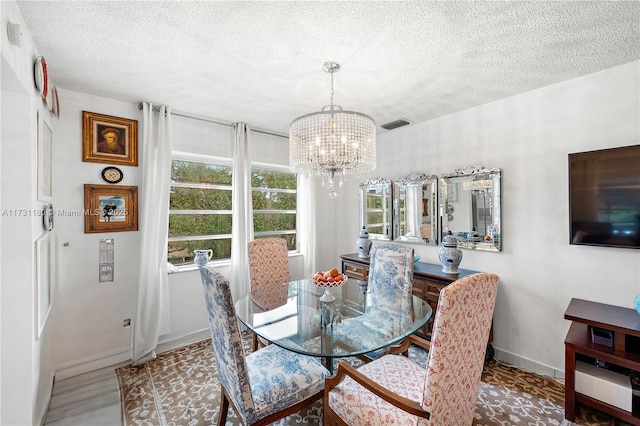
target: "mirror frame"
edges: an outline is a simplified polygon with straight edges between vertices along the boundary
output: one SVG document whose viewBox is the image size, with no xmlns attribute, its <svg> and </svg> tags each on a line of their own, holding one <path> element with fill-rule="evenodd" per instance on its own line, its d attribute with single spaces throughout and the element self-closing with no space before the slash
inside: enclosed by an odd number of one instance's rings
<svg viewBox="0 0 640 426">
<path fill-rule="evenodd" d="M 449 205 L 449 201 L 453 186 L 451 184 L 473 181 L 482 181 L 485 186 L 487 181 L 491 181 L 491 189 L 492 199 L 491 212 L 493 235 L 485 235 L 486 230 L 482 230 L 481 235 L 484 235 L 484 240 L 475 242 L 458 239 L 458 247 L 469 249 L 491 251 L 497 252 L 502 251 L 501 218 L 501 171 L 499 168 L 487 169 L 481 166 L 469 166 L 461 169 L 457 169 L 450 173 L 446 174 L 441 177 L 441 185 L 440 212 L 443 237 L 449 230 L 449 216 L 457 213 L 451 209 L 454 207 Z M 461 233 L 452 231 L 454 235 Z M 490 237 L 490 241 L 485 240 Z"/>
<path fill-rule="evenodd" d="M 393 237 L 395 241 L 432 245 L 438 245 L 439 240 L 438 213 L 438 177 L 434 175 L 429 175 L 421 173 L 412 173 L 403 178 L 394 181 L 393 194 Z M 418 184 L 421 189 L 421 200 L 423 201 L 415 206 L 420 210 L 415 214 L 424 217 L 424 208 L 429 209 L 430 224 L 430 230 L 426 236 L 422 235 L 410 235 L 400 232 L 402 221 L 407 214 L 405 206 L 404 213 L 400 206 L 401 196 L 402 189 L 411 186 L 417 186 Z M 423 196 L 425 192 L 428 192 L 428 197 Z"/>
<path fill-rule="evenodd" d="M 364 226 L 368 231 L 370 239 L 388 240 L 392 240 L 392 225 L 393 221 L 392 206 L 392 183 L 390 179 L 374 178 L 360 184 L 360 230 Z M 368 190 L 380 190 L 383 201 L 381 209 L 383 215 L 382 228 L 384 233 L 375 233 L 369 228 L 366 213 L 367 208 L 366 195 Z"/>
</svg>

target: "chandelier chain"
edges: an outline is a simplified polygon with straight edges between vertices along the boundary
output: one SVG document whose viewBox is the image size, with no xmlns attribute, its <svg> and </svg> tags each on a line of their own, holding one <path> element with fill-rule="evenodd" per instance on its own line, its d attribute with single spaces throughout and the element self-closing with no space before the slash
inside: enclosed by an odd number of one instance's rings
<svg viewBox="0 0 640 426">
<path fill-rule="evenodd" d="M 330 73 L 331 77 L 331 81 L 330 100 L 330 104 L 332 109 L 333 109 L 334 103 L 334 73 L 332 72 Z"/>
</svg>

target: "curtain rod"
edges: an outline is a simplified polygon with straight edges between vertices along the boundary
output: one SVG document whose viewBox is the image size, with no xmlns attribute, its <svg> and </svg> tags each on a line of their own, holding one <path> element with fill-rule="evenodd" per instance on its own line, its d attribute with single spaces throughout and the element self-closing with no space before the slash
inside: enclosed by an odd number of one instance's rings
<svg viewBox="0 0 640 426">
<path fill-rule="evenodd" d="M 177 110 L 172 110 L 170 114 L 183 117 L 212 123 L 232 127 L 235 125 L 232 123 L 214 119 L 207 117 L 186 112 Z M 287 138 L 290 137 L 286 134 L 264 129 L 256 128 L 249 126 L 250 130 L 255 132 L 280 137 Z M 141 101 L 138 105 L 138 109 L 141 110 L 144 108 Z M 159 112 L 159 107 L 153 105 L 153 111 Z"/>
</svg>

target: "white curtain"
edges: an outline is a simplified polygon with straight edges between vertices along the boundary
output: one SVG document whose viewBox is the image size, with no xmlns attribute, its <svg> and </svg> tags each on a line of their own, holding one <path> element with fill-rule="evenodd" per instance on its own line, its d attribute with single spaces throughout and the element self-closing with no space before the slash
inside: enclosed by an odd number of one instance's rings
<svg viewBox="0 0 640 426">
<path fill-rule="evenodd" d="M 237 300 L 248 293 L 250 288 L 249 277 L 249 270 L 247 250 L 247 243 L 254 239 L 253 228 L 252 195 L 251 186 L 251 161 L 249 149 L 249 127 L 244 123 L 236 123 L 234 126 L 235 134 L 233 150 L 232 205 L 232 237 L 230 282 L 233 299 Z"/>
<path fill-rule="evenodd" d="M 141 251 L 137 313 L 135 320 L 132 347 L 132 359 L 135 364 L 143 362 L 151 356 L 155 357 L 154 351 L 157 345 L 159 335 L 168 332 L 168 312 L 167 239 L 170 178 L 171 174 L 171 120 L 170 109 L 163 106 L 159 108 L 157 123 L 154 127 L 154 118 L 153 105 L 143 102 L 143 133 L 141 162 L 142 172 L 141 203 L 139 204 L 140 220 Z"/>
<path fill-rule="evenodd" d="M 297 227 L 300 251 L 303 255 L 303 276 L 306 277 L 310 276 L 317 271 L 316 258 L 317 258 L 316 235 L 316 230 L 314 216 L 315 212 L 316 194 L 312 177 L 302 173 L 298 173 L 298 220 Z"/>
</svg>

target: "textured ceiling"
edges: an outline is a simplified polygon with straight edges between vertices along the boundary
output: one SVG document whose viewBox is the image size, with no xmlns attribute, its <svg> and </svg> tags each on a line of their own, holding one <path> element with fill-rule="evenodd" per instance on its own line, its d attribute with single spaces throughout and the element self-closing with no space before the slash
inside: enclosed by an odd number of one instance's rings
<svg viewBox="0 0 640 426">
<path fill-rule="evenodd" d="M 354 2 L 334 1 L 311 2 L 131 1 L 17 1 L 40 54 L 45 57 L 51 78 L 58 87 L 132 102 L 144 101 L 169 105 L 172 109 L 232 122 L 242 121 L 259 128 L 287 133 L 290 122 L 298 116 L 321 109 L 330 99 L 330 76 L 321 70 L 325 60 L 340 62 L 342 69 L 335 76 L 335 103 L 346 109 L 367 113 L 380 125 L 401 118 L 416 123 L 640 59 L 640 1 L 473 1 Z"/>
</svg>

